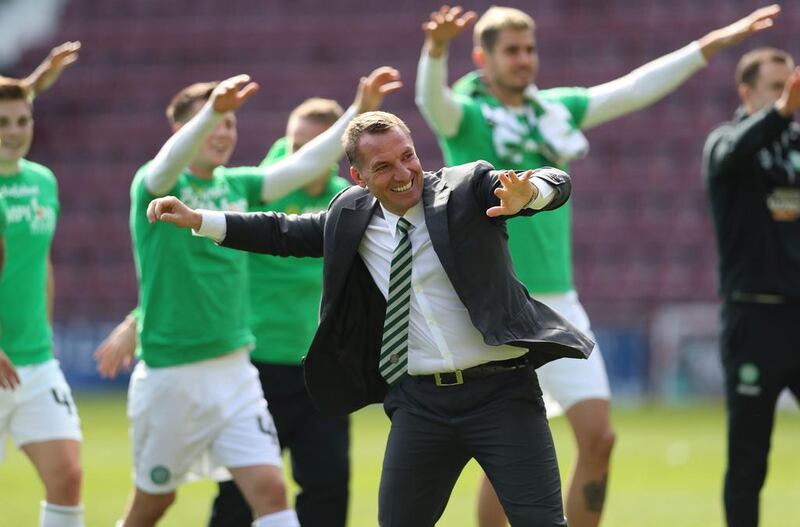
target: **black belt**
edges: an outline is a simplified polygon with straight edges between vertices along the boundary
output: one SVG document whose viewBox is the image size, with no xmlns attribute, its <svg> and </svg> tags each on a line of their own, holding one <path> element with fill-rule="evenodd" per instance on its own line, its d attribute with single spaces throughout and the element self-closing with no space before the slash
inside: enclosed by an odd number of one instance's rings
<svg viewBox="0 0 800 527">
<path fill-rule="evenodd" d="M 529 362 L 526 356 L 516 358 L 490 362 L 478 365 L 470 368 L 448 372 L 437 373 L 426 375 L 416 375 L 412 378 L 425 382 L 432 382 L 439 386 L 451 386 L 463 384 L 465 380 L 472 379 L 479 379 L 505 372 L 526 368 Z"/>
<path fill-rule="evenodd" d="M 728 295 L 728 299 L 733 302 L 755 303 L 758 304 L 774 305 L 791 304 L 800 305 L 800 298 L 796 297 L 791 297 L 783 295 L 767 293 L 747 293 L 738 291 L 734 291 Z"/>
</svg>

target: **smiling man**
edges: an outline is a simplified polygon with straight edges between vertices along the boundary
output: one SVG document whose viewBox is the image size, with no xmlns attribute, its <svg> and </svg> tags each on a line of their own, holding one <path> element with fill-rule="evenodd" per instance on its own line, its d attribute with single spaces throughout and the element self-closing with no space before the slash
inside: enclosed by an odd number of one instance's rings
<svg viewBox="0 0 800 527">
<path fill-rule="evenodd" d="M 379 494 L 379 524 L 388 527 L 432 527 L 441 516 L 459 473 L 472 457 L 485 467 L 502 497 L 515 505 L 508 511 L 514 525 L 565 526 L 557 462 L 534 368 L 560 357 L 586 358 L 594 344 L 546 306 L 531 299 L 514 274 L 507 248 L 506 219 L 560 207 L 571 192 L 567 174 L 553 168 L 523 173 L 499 172 L 483 161 L 425 173 L 417 156 L 408 127 L 396 116 L 382 112 L 369 112 L 352 120 L 343 138 L 355 186 L 341 192 L 323 212 L 296 216 L 272 212 L 241 214 L 193 210 L 172 196 L 153 200 L 148 209 L 148 219 L 194 229 L 228 247 L 283 256 L 323 257 L 323 292 L 319 326 L 304 363 L 307 388 L 314 403 L 324 411 L 344 415 L 370 403 L 382 402 L 391 422 Z"/>
<path fill-rule="evenodd" d="M 29 87 L 22 81 L 0 78 L 0 194 L 7 207 L 5 235 L 7 257 L 0 282 L 0 457 L 7 432 L 36 468 L 44 484 L 46 496 L 42 503 L 41 524 L 46 527 L 79 527 L 83 525 L 81 494 L 82 472 L 80 462 L 81 431 L 79 418 L 69 387 L 53 354 L 51 321 L 54 290 L 50 250 L 60 209 L 56 179 L 50 169 L 26 159 L 33 137 L 33 118 Z"/>
<path fill-rule="evenodd" d="M 554 166 L 566 169 L 569 162 L 586 156 L 589 144 L 582 131 L 646 107 L 674 91 L 717 52 L 771 26 L 780 9 L 776 4 L 756 11 L 737 22 L 714 31 L 672 53 L 659 58 L 615 80 L 588 88 L 554 88 L 540 91 L 535 84 L 540 66 L 534 19 L 522 11 L 507 7 L 491 7 L 478 20 L 477 13 L 445 7 L 432 14 L 423 27 L 427 37 L 419 63 L 416 93 L 418 106 L 438 138 L 447 164 L 467 163 L 479 158 L 512 169 Z M 601 353 L 597 349 L 587 361 L 557 361 L 542 367 L 539 374 L 550 414 L 565 412 L 577 440 L 577 459 L 567 492 L 567 514 L 571 527 L 594 527 L 599 523 L 605 499 L 611 452 L 616 438 L 609 417 L 610 389 Z M 526 219 L 509 223 L 509 245 L 517 274 L 534 297 L 556 310 L 583 331 L 591 334 L 590 321 L 578 299 L 572 275 L 570 204 L 535 221 Z M 473 38 L 473 61 L 478 69 L 457 81 L 451 90 L 447 85 L 447 53 L 450 43 L 476 20 Z M 502 508 L 488 482 L 484 480 L 479 501 L 479 522 L 482 527 L 498 527 L 506 524 Z"/>
</svg>

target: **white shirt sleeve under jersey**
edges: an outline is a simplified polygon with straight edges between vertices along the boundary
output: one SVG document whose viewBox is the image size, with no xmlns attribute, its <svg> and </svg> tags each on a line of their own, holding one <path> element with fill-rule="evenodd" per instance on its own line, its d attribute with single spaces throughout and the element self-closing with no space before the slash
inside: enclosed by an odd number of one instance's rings
<svg viewBox="0 0 800 527">
<path fill-rule="evenodd" d="M 202 209 L 196 211 L 201 214 L 202 219 L 200 228 L 196 230 L 192 229 L 192 234 L 196 236 L 206 237 L 217 243 L 221 243 L 225 239 L 227 226 L 224 212 Z"/>
<path fill-rule="evenodd" d="M 585 118 L 581 127 L 587 129 L 614 119 L 652 104 L 673 91 L 682 84 L 699 69 L 706 65 L 706 61 L 697 42 L 692 42 L 685 47 L 652 61 L 613 81 L 589 88 L 589 102 Z"/>
<path fill-rule="evenodd" d="M 549 183 L 540 178 L 534 178 L 531 180 L 531 184 L 537 188 L 538 192 L 537 198 L 533 200 L 525 207 L 535 210 L 541 210 L 551 202 L 553 197 L 554 197 L 555 191 L 554 187 Z"/>
<path fill-rule="evenodd" d="M 450 137 L 454 136 L 457 132 L 463 116 L 463 110 L 461 106 L 455 99 L 452 91 L 447 85 L 447 54 L 437 58 L 430 57 L 427 51 L 423 50 L 420 59 L 417 72 L 415 101 L 421 113 L 434 132 L 439 136 Z"/>
<path fill-rule="evenodd" d="M 343 148 L 341 139 L 348 124 L 357 113 L 357 109 L 351 106 L 333 125 L 324 132 L 307 143 L 296 152 L 271 165 L 262 168 L 264 177 L 261 197 L 263 202 L 267 202 L 278 199 L 318 178 L 321 172 L 325 171 L 343 155 Z"/>
<path fill-rule="evenodd" d="M 221 120 L 224 115 L 214 111 L 209 102 L 202 107 L 200 111 L 174 134 L 162 147 L 150 165 L 144 181 L 148 191 L 155 196 L 162 196 L 167 194 L 176 184 L 180 176 L 196 155 L 206 137 Z"/>
</svg>

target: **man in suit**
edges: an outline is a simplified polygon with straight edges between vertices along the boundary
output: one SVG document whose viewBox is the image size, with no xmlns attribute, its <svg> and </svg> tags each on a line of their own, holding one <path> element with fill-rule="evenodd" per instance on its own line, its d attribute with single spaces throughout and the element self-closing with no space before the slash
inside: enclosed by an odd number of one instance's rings
<svg viewBox="0 0 800 527">
<path fill-rule="evenodd" d="M 534 368 L 560 357 L 586 358 L 594 343 L 546 306 L 532 299 L 515 275 L 507 248 L 506 218 L 560 207 L 570 194 L 570 177 L 555 168 L 523 173 L 499 172 L 484 161 L 423 173 L 408 127 L 397 117 L 384 112 L 370 112 L 353 119 L 342 138 L 356 186 L 342 191 L 324 212 L 296 216 L 273 212 L 234 214 L 190 209 L 173 196 L 154 200 L 148 209 L 148 219 L 190 228 L 228 247 L 283 256 L 324 257 L 320 324 L 304 364 L 306 383 L 312 400 L 324 411 L 347 414 L 369 403 L 382 402 L 392 423 L 384 460 L 379 499 L 379 522 L 383 527 L 432 527 L 441 515 L 457 477 L 468 460 L 475 457 L 491 479 L 513 526 L 565 526 L 558 467 Z"/>
</svg>

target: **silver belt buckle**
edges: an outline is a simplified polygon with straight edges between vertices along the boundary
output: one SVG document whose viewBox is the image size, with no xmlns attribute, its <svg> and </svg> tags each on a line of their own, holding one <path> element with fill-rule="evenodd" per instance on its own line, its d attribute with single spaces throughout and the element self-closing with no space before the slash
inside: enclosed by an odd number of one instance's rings
<svg viewBox="0 0 800 527">
<path fill-rule="evenodd" d="M 463 377 L 462 370 L 456 370 L 453 372 L 446 372 L 446 374 L 455 374 L 455 382 L 446 382 L 442 380 L 442 373 L 433 373 L 434 377 L 436 386 L 452 386 L 459 385 L 463 384 Z"/>
</svg>

